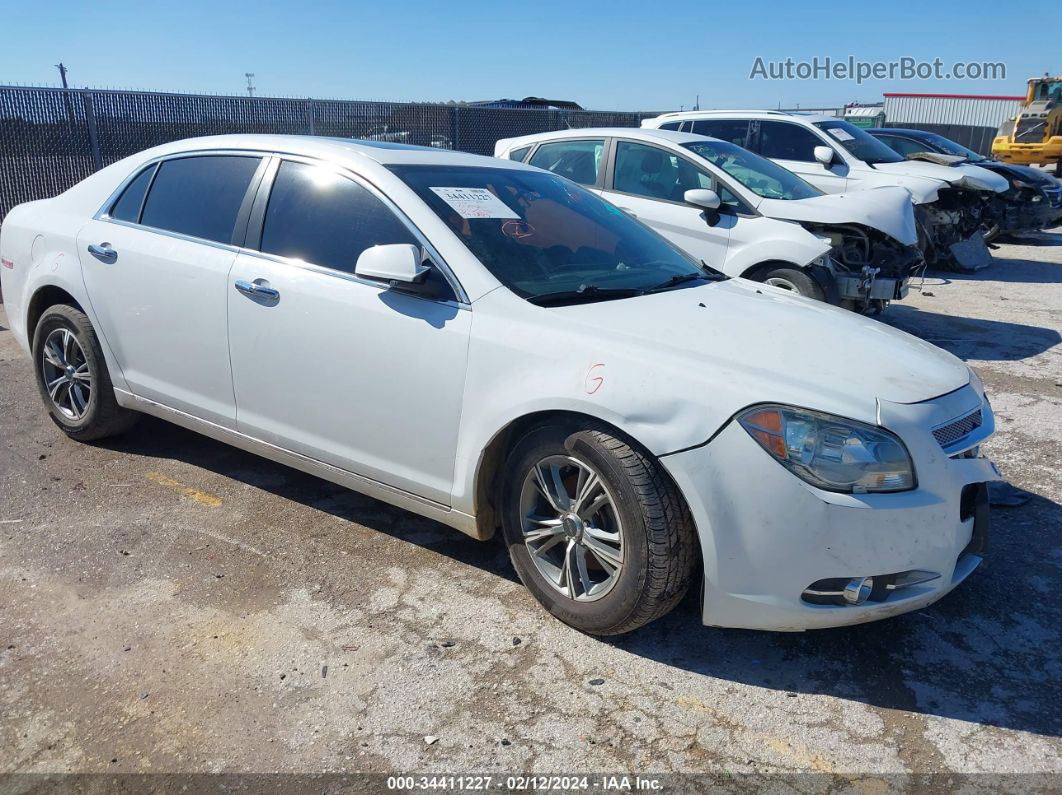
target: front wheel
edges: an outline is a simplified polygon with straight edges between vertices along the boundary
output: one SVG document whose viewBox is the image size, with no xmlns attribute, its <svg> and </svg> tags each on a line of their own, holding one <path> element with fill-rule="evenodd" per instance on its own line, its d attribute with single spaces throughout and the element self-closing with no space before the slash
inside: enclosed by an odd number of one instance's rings
<svg viewBox="0 0 1062 795">
<path fill-rule="evenodd" d="M 503 531 L 515 569 L 526 587 L 551 614 L 579 630 L 598 636 L 627 633 L 668 613 L 686 594 L 695 568 L 697 544 L 691 516 L 675 485 L 651 455 L 599 426 L 589 423 L 581 426 L 542 424 L 525 435 L 508 455 L 501 497 Z"/>
<path fill-rule="evenodd" d="M 803 270 L 790 267 L 768 267 L 761 275 L 760 280 L 769 285 L 781 288 L 815 300 L 824 301 L 826 296 L 822 287 L 812 276 Z"/>
<path fill-rule="evenodd" d="M 96 440 L 121 433 L 131 427 L 139 417 L 137 413 L 121 408 L 117 403 L 99 342 L 88 318 L 83 312 L 69 305 L 56 305 L 47 309 L 40 318 L 34 333 L 32 348 L 36 380 L 41 396 L 49 410 L 51 419 L 69 436 L 80 441 Z"/>
</svg>

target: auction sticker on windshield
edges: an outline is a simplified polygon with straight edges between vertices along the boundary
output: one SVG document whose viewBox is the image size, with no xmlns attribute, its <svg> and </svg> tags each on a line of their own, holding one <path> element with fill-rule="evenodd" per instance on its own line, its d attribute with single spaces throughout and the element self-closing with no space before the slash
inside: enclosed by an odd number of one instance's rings
<svg viewBox="0 0 1062 795">
<path fill-rule="evenodd" d="M 847 141 L 854 140 L 854 136 L 846 130 L 839 128 L 831 128 L 826 131 L 836 139 L 840 141 Z"/>
<path fill-rule="evenodd" d="M 432 187 L 431 190 L 435 193 L 463 218 L 470 219 L 500 218 L 517 220 L 520 216 L 503 203 L 494 193 L 484 188 L 450 187 Z"/>
</svg>

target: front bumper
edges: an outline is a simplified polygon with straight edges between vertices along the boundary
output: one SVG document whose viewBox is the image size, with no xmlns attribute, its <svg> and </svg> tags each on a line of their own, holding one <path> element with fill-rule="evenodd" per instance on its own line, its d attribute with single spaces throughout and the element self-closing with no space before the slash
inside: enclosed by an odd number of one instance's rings
<svg viewBox="0 0 1062 795">
<path fill-rule="evenodd" d="M 841 494 L 822 491 L 804 483 L 768 456 L 735 421 L 728 424 L 708 445 L 662 457 L 662 461 L 685 495 L 698 527 L 705 571 L 702 618 L 705 625 L 791 631 L 864 623 L 921 608 L 945 596 L 977 567 L 987 528 L 987 511 L 969 509 L 979 485 L 1001 478 L 992 461 L 969 453 L 994 430 L 990 407 L 972 386 L 920 404 L 894 404 L 880 401 L 882 425 L 902 436 L 916 466 L 917 489 L 893 494 Z M 812 603 L 804 593 L 821 581 L 897 575 L 910 572 L 928 572 L 939 576 L 920 583 L 884 592 L 859 605 Z M 945 451 L 929 430 L 979 409 L 985 419 L 978 430 Z"/>
<path fill-rule="evenodd" d="M 890 301 L 903 299 L 909 293 L 909 279 L 873 276 L 841 275 L 835 277 L 839 295 L 841 299 L 855 300 L 879 300 Z"/>
</svg>

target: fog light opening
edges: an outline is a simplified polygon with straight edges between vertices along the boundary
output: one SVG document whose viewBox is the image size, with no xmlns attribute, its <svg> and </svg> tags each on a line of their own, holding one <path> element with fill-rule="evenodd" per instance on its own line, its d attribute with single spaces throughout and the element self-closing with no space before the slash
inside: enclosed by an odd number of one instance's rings
<svg viewBox="0 0 1062 795">
<path fill-rule="evenodd" d="M 874 583 L 872 577 L 861 577 L 851 579 L 844 588 L 843 597 L 848 604 L 855 605 L 860 605 L 866 602 L 872 592 Z"/>
</svg>

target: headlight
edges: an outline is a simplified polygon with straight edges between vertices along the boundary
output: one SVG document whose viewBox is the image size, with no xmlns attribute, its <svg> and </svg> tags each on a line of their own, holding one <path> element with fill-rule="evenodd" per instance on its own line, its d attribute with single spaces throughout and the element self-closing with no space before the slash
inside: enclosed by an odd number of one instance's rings
<svg viewBox="0 0 1062 795">
<path fill-rule="evenodd" d="M 755 406 L 738 415 L 738 422 L 769 454 L 802 480 L 823 490 L 846 493 L 895 492 L 914 488 L 915 480 L 912 461 L 902 441 L 890 432 L 856 421 L 801 408 L 771 404 Z"/>
</svg>

